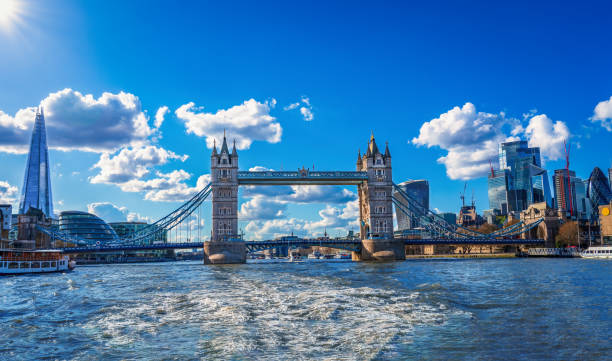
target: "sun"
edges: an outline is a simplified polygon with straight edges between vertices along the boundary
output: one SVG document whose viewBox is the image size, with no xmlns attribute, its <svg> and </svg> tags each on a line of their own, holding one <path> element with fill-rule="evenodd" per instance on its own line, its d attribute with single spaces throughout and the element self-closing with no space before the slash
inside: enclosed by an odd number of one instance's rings
<svg viewBox="0 0 612 361">
<path fill-rule="evenodd" d="M 15 23 L 19 21 L 22 11 L 22 4 L 20 0 L 0 0 L 0 28 L 6 30 L 10 30 Z"/>
</svg>

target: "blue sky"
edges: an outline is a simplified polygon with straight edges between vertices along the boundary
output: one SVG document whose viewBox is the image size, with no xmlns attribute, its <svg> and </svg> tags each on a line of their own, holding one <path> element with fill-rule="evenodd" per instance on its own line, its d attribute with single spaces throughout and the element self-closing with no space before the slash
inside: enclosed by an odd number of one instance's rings
<svg viewBox="0 0 612 361">
<path fill-rule="evenodd" d="M 428 178 L 431 190 L 431 207 L 444 211 L 459 211 L 459 194 L 466 180 L 480 210 L 487 209 L 486 172 L 498 141 L 520 138 L 542 147 L 548 172 L 564 166 L 561 142 L 567 137 L 572 144 L 571 167 L 585 179 L 595 165 L 607 170 L 612 160 L 612 63 L 610 2 L 574 4 L 515 2 L 430 2 L 418 4 L 383 2 L 316 2 L 304 5 L 287 2 L 257 2 L 67 1 L 8 0 L 17 11 L 0 16 L 0 200 L 16 203 L 20 193 L 26 156 L 23 152 L 31 130 L 32 108 L 43 103 L 50 113 L 47 117 L 55 210 L 92 210 L 110 220 L 127 217 L 156 219 L 177 206 L 205 180 L 209 170 L 209 142 L 227 128 L 229 137 L 239 139 L 240 168 L 294 169 L 303 166 L 319 169 L 354 170 L 358 148 L 364 149 L 372 130 L 380 146 L 388 141 L 393 157 L 394 181 Z M 296 229 L 312 233 L 355 226 L 354 189 L 347 187 L 348 193 L 341 188 L 246 191 L 241 200 L 252 219 L 242 221 L 240 225 L 256 238 Z M 156 128 L 155 115 L 161 107 L 164 121 Z"/>
</svg>

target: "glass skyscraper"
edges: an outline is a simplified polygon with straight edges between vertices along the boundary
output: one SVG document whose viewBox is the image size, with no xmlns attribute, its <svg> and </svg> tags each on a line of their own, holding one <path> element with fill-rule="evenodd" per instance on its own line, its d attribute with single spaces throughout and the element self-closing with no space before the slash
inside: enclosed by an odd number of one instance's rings
<svg viewBox="0 0 612 361">
<path fill-rule="evenodd" d="M 413 199 L 426 209 L 429 209 L 429 185 L 427 180 L 410 180 L 397 185 Z M 403 211 L 398 211 L 396 207 L 396 216 L 399 230 L 412 229 L 420 227 L 419 216 L 411 213 L 410 211 L 408 216 Z M 405 204 L 406 202 L 402 196 L 395 192 L 395 196 L 401 203 Z"/>
<path fill-rule="evenodd" d="M 589 219 L 591 212 L 591 204 L 587 197 L 587 193 L 588 181 L 584 181 L 576 176 L 575 172 L 569 169 L 569 172 L 565 169 L 559 169 L 554 171 L 553 178 L 555 201 L 555 207 L 569 216 L 571 210 L 573 218 L 580 219 Z M 570 185 L 571 183 L 571 196 L 569 191 Z M 569 176 L 569 184 L 568 181 L 568 174 Z"/>
<path fill-rule="evenodd" d="M 52 218 L 53 214 L 52 195 L 51 188 L 48 153 L 44 115 L 41 107 L 36 114 L 36 118 L 32 134 L 29 152 L 25 172 L 22 193 L 20 201 L 19 214 L 25 214 L 30 207 L 39 209 L 48 217 Z"/>
<path fill-rule="evenodd" d="M 499 144 L 499 169 L 490 174 L 488 182 L 490 208 L 500 210 L 504 215 L 509 212 L 525 210 L 530 204 L 544 202 L 552 207 L 552 200 L 547 172 L 541 165 L 540 149 L 536 147 L 530 148 L 526 141 L 514 141 Z"/>
<path fill-rule="evenodd" d="M 605 176 L 603 172 L 599 167 L 595 167 L 591 174 L 589 178 L 589 183 L 587 191 L 588 198 L 589 198 L 595 210 L 598 206 L 608 204 L 612 199 L 612 191 L 608 181 Z"/>
</svg>

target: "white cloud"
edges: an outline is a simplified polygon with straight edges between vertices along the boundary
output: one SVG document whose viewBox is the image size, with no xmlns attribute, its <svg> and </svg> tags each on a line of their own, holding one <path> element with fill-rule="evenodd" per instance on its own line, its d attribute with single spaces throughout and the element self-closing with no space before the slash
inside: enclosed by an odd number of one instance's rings
<svg viewBox="0 0 612 361">
<path fill-rule="evenodd" d="M 90 179 L 90 183 L 124 183 L 134 179 L 140 178 L 148 174 L 152 167 L 166 164 L 170 160 L 177 159 L 183 161 L 187 159 L 188 155 L 178 155 L 163 148 L 151 145 L 131 148 L 124 148 L 117 154 L 113 156 L 108 153 L 103 153 L 98 162 L 91 168 L 98 168 L 101 172 Z"/>
<path fill-rule="evenodd" d="M 145 185 L 145 189 L 150 189 L 145 195 L 145 199 L 148 200 L 160 202 L 183 202 L 188 200 L 194 196 L 210 182 L 210 174 L 201 175 L 198 179 L 195 187 L 190 187 L 183 181 L 187 179 L 183 177 L 173 177 L 173 173 L 178 172 L 178 170 L 169 174 L 157 174 L 162 178 L 154 179 Z M 180 173 L 185 172 L 181 170 Z"/>
<path fill-rule="evenodd" d="M 133 212 L 129 212 L 126 207 L 120 207 L 108 202 L 96 202 L 96 203 L 87 204 L 88 212 L 97 216 L 104 220 L 106 223 L 113 222 L 123 222 L 127 221 L 132 222 L 145 222 L 149 223 L 151 221 L 148 217 L 144 217 L 137 213 Z"/>
<path fill-rule="evenodd" d="M 19 196 L 18 189 L 16 186 L 11 186 L 8 182 L 4 181 L 0 181 L 0 204 L 10 204 L 16 206 L 16 203 Z"/>
<path fill-rule="evenodd" d="M 609 100 L 605 100 L 598 103 L 594 109 L 594 113 L 591 119 L 594 123 L 600 122 L 602 127 L 611 132 L 612 132 L 612 95 Z"/>
<path fill-rule="evenodd" d="M 564 155 L 564 141 L 569 139 L 570 131 L 564 122 L 559 121 L 553 122 L 545 113 L 531 118 L 525 130 L 525 134 L 528 139 L 528 143 L 530 147 L 540 147 L 541 154 L 544 159 L 542 160 L 554 160 L 561 159 Z"/>
<path fill-rule="evenodd" d="M 350 229 L 357 229 L 359 226 L 358 219 L 359 215 L 358 206 L 358 201 L 354 200 L 346 204 L 342 209 L 328 205 L 323 209 L 318 212 L 321 219 L 314 221 L 310 221 L 301 219 L 293 218 L 286 219 L 278 218 L 267 220 L 255 220 L 251 221 L 246 225 L 245 230 L 256 239 L 270 239 L 289 234 L 293 232 L 296 235 L 304 237 L 314 237 L 322 235 L 326 231 L 331 235 L 343 234 Z"/>
<path fill-rule="evenodd" d="M 159 108 L 158 109 L 155 116 L 154 124 L 155 128 L 159 129 L 163 123 L 165 118 L 165 115 L 170 111 L 168 107 L 167 106 L 163 106 Z"/>
<path fill-rule="evenodd" d="M 298 108 L 300 104 L 300 102 L 295 102 L 297 103 L 293 103 L 288 105 L 283 108 L 283 110 L 288 111 L 288 110 L 292 110 Z"/>
<path fill-rule="evenodd" d="M 226 109 L 219 110 L 215 113 L 196 112 L 195 104 L 191 102 L 183 105 L 175 111 L 176 116 L 184 121 L 188 133 L 192 133 L 200 137 L 206 137 L 207 148 L 212 148 L 215 138 L 218 142 L 222 139 L 225 129 L 229 138 L 236 140 L 237 149 L 248 149 L 253 141 L 266 141 L 270 143 L 279 143 L 282 135 L 282 127 L 270 113 L 271 106 L 270 102 L 261 103 L 251 99 L 239 105 Z"/>
<path fill-rule="evenodd" d="M 471 179 L 485 175 L 489 167 L 489 160 L 497 158 L 498 143 L 509 139 L 501 132 L 502 125 L 507 123 L 504 113 L 496 114 L 477 112 L 473 104 L 468 102 L 461 108 L 455 107 L 437 118 L 425 123 L 421 126 L 419 136 L 412 139 L 412 143 L 419 146 L 426 145 L 427 147 L 438 146 L 448 152 L 446 156 L 440 157 L 438 161 L 446 166 L 448 176 L 452 179 Z"/>
<path fill-rule="evenodd" d="M 300 108 L 300 113 L 301 113 L 305 121 L 311 121 L 314 119 L 314 115 L 311 108 L 303 107 Z"/>
<path fill-rule="evenodd" d="M 564 122 L 558 121 L 554 123 L 544 115 L 534 115 L 533 110 L 525 116 L 532 116 L 525 128 L 519 120 L 506 117 L 505 113 L 501 112 L 497 114 L 478 112 L 473 104 L 468 102 L 461 107 L 455 107 L 437 118 L 423 124 L 420 129 L 419 136 L 412 139 L 412 143 L 418 146 L 425 146 L 430 147 L 437 146 L 447 151 L 446 155 L 439 158 L 438 162 L 446 166 L 447 175 L 452 179 L 472 179 L 486 175 L 489 170 L 489 161 L 497 161 L 499 143 L 509 141 L 519 140 L 521 134 L 527 138 L 530 146 L 540 146 L 543 157 L 547 159 L 557 159 L 559 152 L 559 143 L 569 136 L 569 130 Z M 505 128 L 509 128 L 510 135 L 505 134 Z"/>
<path fill-rule="evenodd" d="M 251 199 L 246 202 L 242 203 L 238 216 L 240 220 L 266 220 L 284 217 L 284 213 L 287 207 L 287 204 L 262 196 L 258 196 Z"/>
<path fill-rule="evenodd" d="M 114 151 L 123 146 L 141 144 L 156 132 L 148 124 L 148 119 L 142 108 L 140 100 L 133 94 L 122 92 L 115 94 L 106 92 L 96 99 L 90 94 L 84 95 L 77 91 L 68 88 L 50 94 L 39 103 L 44 107 L 48 144 L 50 148 L 67 151 L 72 150 L 78 150 L 90 152 L 103 152 Z M 20 109 L 13 117 L 0 110 L 0 151 L 16 153 L 26 153 L 35 117 L 35 107 Z"/>
<path fill-rule="evenodd" d="M 283 110 L 288 111 L 299 108 L 300 113 L 305 121 L 312 121 L 314 118 L 314 114 L 312 110 L 312 106 L 309 98 L 303 95 L 298 102 L 292 103 L 284 107 Z"/>
</svg>

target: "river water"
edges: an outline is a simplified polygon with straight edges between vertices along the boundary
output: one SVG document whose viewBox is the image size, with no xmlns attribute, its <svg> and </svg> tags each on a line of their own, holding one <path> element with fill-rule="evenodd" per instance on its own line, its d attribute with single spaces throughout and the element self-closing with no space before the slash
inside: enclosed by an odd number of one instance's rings
<svg viewBox="0 0 612 361">
<path fill-rule="evenodd" d="M 612 358 L 612 262 L 580 259 L 487 259 L 447 260 L 414 260 L 392 263 L 317 262 L 289 263 L 253 263 L 231 266 L 204 266 L 197 262 L 80 266 L 72 273 L 5 277 L 0 278 L 0 359 L 105 359 L 261 359 L 284 360 L 302 359 L 357 360 L 388 359 L 541 359 L 590 360 Z"/>
</svg>

